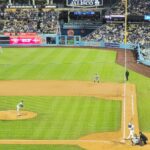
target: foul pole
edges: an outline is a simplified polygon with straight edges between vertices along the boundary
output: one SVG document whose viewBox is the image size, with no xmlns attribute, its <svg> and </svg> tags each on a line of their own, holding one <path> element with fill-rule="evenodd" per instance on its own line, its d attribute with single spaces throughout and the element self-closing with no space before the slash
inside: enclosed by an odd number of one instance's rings
<svg viewBox="0 0 150 150">
<path fill-rule="evenodd" d="M 125 22 L 124 27 L 124 39 L 125 49 L 124 53 L 125 51 L 124 58 L 124 88 L 123 92 L 124 90 L 123 103 L 123 139 L 127 138 L 126 137 L 126 80 L 125 73 L 127 70 L 127 53 L 126 55 L 127 51 L 126 47 L 127 41 L 127 32 L 128 34 L 127 29 L 127 23 L 128 17 L 127 19 L 128 15 L 128 9 L 127 11 L 128 7 L 128 0 L 125 0 L 124 2 L 125 12 L 125 16 L 124 14 L 125 18 L 125 20 L 124 24 Z"/>
</svg>

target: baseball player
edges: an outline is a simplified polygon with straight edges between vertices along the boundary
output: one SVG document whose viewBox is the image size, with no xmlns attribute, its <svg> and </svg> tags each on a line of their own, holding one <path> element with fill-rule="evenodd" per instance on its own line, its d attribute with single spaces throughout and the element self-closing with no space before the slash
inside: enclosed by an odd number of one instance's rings
<svg viewBox="0 0 150 150">
<path fill-rule="evenodd" d="M 100 82 L 100 78 L 98 74 L 99 73 L 96 73 L 94 79 L 94 83 L 99 83 Z"/>
<path fill-rule="evenodd" d="M 134 135 L 134 125 L 131 123 L 129 123 L 128 125 L 129 133 L 130 131 L 129 135 L 127 139 L 133 139 Z"/>
<path fill-rule="evenodd" d="M 20 113 L 20 108 L 21 110 L 24 106 L 23 101 L 22 101 L 18 103 L 16 107 L 17 115 L 18 116 L 22 115 Z"/>
</svg>

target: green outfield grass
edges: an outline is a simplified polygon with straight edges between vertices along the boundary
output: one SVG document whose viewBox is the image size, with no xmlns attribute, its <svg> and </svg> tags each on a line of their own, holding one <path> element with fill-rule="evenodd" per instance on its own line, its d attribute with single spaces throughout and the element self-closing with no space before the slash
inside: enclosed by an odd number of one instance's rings
<svg viewBox="0 0 150 150">
<path fill-rule="evenodd" d="M 0 80 L 22 80 L 26 79 L 41 80 L 88 80 L 88 81 L 92 80 L 94 74 L 98 72 L 103 83 L 104 82 L 117 82 L 122 83 L 124 76 L 124 68 L 121 66 L 116 64 L 115 61 L 116 56 L 116 52 L 112 51 L 104 50 L 97 50 L 85 48 L 63 48 L 3 48 L 3 54 L 0 55 Z M 129 82 L 135 84 L 137 88 L 138 108 L 140 128 L 145 131 L 150 131 L 150 109 L 149 111 L 150 103 L 150 79 L 141 75 L 130 70 Z M 74 133 L 74 135 L 68 136 L 74 138 L 78 137 L 78 134 Z M 101 127 L 105 128 L 105 124 L 104 124 L 95 131 L 101 130 Z M 97 115 L 98 124 L 99 124 L 100 120 L 98 120 L 102 116 L 98 117 Z M 79 130 L 83 130 L 87 127 L 84 126 Z M 111 131 L 109 130 L 114 130 L 113 128 L 105 129 Z M 57 139 L 63 136 L 58 137 L 57 138 L 58 134 L 56 134 Z M 116 125 L 115 130 L 119 127 Z M 67 138 L 65 134 L 63 138 Z M 116 123 L 115 120 L 111 122 Z M 0 124 L 1 129 L 2 131 L 1 122 Z M 81 135 L 85 133 L 82 131 Z M 44 138 L 46 135 L 41 136 Z M 107 102 L 111 104 L 112 106 L 111 102 Z M 87 105 L 86 103 L 83 105 Z"/>
<path fill-rule="evenodd" d="M 150 116 L 149 118 L 150 114 L 150 78 L 147 78 L 143 76 L 136 73 L 132 73 L 131 76 L 132 74 L 131 81 L 129 81 L 135 84 L 136 84 L 137 92 L 138 104 L 138 108 L 139 122 L 140 128 L 141 130 L 146 132 L 150 132 Z"/>
<path fill-rule="evenodd" d="M 31 79 L 35 80 L 40 79 L 47 80 L 45 79 L 58 80 L 91 80 L 96 72 L 100 73 L 101 77 L 104 81 L 112 81 L 123 82 L 123 68 L 119 66 L 116 67 L 115 61 L 116 53 L 111 51 L 101 51 L 92 49 L 66 48 L 9 48 L 5 48 L 3 53 L 0 57 L 0 79 L 6 80 L 23 79 Z"/>
<path fill-rule="evenodd" d="M 38 113 L 37 117 L 32 119 L 21 121 L 22 120 L 16 121 L 0 121 L 0 138 L 3 139 L 62 139 L 77 139 L 81 137 L 92 133 L 108 131 L 115 131 L 120 128 L 121 116 L 121 102 L 117 101 L 112 101 L 100 100 L 96 98 L 90 97 L 0 97 L 1 106 L 0 104 L 0 110 L 4 110 L 15 109 L 17 102 L 23 99 L 25 103 L 25 110 L 33 111 Z"/>
<path fill-rule="evenodd" d="M 77 146 L 60 145 L 0 145 L 0 149 L 3 150 L 84 150 L 84 149 Z"/>
</svg>

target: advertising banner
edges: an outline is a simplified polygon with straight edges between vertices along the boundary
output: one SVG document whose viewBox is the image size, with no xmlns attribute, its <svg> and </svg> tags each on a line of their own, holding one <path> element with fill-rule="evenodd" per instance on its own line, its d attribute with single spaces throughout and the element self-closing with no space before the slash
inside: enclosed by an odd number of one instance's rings
<svg viewBox="0 0 150 150">
<path fill-rule="evenodd" d="M 119 48 L 120 46 L 120 44 L 118 43 L 105 43 L 105 47 L 112 48 Z"/>
<path fill-rule="evenodd" d="M 27 37 L 23 37 L 11 36 L 10 39 L 10 44 L 42 44 L 42 42 L 41 37 L 36 36 L 32 37 L 31 36 Z"/>
<path fill-rule="evenodd" d="M 33 32 L 30 32 L 26 33 L 18 33 L 19 36 L 37 36 L 37 33 Z"/>
<path fill-rule="evenodd" d="M 78 7 L 93 7 L 102 6 L 103 4 L 103 0 L 67 0 L 67 6 Z"/>
<path fill-rule="evenodd" d="M 20 32 L 20 33 L 9 32 L 5 32 L 4 35 L 9 36 L 37 36 L 37 33 L 35 32 L 30 32 L 24 33 Z"/>
</svg>

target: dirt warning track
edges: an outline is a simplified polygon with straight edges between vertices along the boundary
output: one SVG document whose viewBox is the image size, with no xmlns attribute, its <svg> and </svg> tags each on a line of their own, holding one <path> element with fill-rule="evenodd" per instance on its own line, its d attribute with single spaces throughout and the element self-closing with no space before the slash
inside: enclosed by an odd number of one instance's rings
<svg viewBox="0 0 150 150">
<path fill-rule="evenodd" d="M 136 134 L 139 131 L 137 110 L 136 91 L 136 87 L 132 84 L 126 84 L 126 94 L 124 98 L 124 83 L 96 83 L 84 81 L 59 81 L 43 80 L 37 81 L 39 80 L 12 80 L 10 81 L 0 81 L 0 96 L 86 96 L 102 98 L 108 100 L 119 100 L 121 101 L 125 99 L 125 112 L 123 108 L 122 115 L 121 130 L 117 132 L 109 133 L 97 133 L 83 137 L 78 140 L 0 140 L 0 144 L 59 144 L 78 145 L 89 150 L 101 150 L 99 149 L 108 150 L 114 150 L 136 149 L 130 145 L 132 144 L 124 144 L 120 143 L 124 129 L 126 133 L 126 138 L 128 134 L 127 124 L 128 125 L 132 118 L 136 130 Z M 147 147 L 150 149 L 150 147 L 148 145 Z"/>
</svg>

